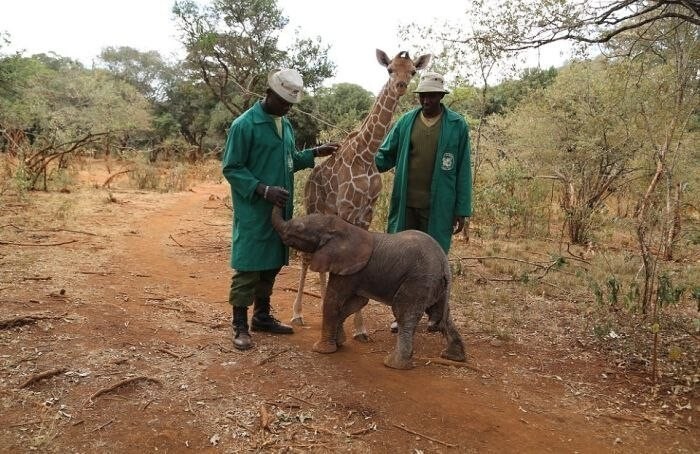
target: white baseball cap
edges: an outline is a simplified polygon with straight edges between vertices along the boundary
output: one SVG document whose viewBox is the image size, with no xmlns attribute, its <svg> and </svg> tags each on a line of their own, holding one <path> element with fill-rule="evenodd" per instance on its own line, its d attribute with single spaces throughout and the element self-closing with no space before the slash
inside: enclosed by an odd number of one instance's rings
<svg viewBox="0 0 700 454">
<path fill-rule="evenodd" d="M 449 93 L 449 91 L 444 88 L 444 79 L 442 75 L 438 73 L 434 72 L 428 72 L 421 75 L 419 83 L 417 87 L 414 91 L 416 93 Z"/>
<path fill-rule="evenodd" d="M 286 101 L 294 104 L 300 102 L 303 94 L 303 81 L 299 72 L 293 69 L 284 68 L 282 69 L 275 69 L 268 74 L 268 85 L 272 90 Z"/>
</svg>

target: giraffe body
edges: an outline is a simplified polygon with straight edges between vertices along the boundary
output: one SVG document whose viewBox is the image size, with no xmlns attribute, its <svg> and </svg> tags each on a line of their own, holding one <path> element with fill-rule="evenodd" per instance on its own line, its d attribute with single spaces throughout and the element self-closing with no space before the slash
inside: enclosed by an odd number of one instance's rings
<svg viewBox="0 0 700 454">
<path fill-rule="evenodd" d="M 374 207 L 382 188 L 381 178 L 374 161 L 376 153 L 391 124 L 394 112 L 402 95 L 406 92 L 408 84 L 416 71 L 425 68 L 432 57 L 427 54 L 411 60 L 407 52 L 401 52 L 391 59 L 382 51 L 377 49 L 376 55 L 379 63 L 387 68 L 389 79 L 381 90 L 367 116 L 357 130 L 348 135 L 336 152 L 314 168 L 310 174 L 305 187 L 304 196 L 304 203 L 307 214 L 317 213 L 338 215 L 347 221 L 362 228 L 368 230 L 372 220 Z M 298 295 L 294 303 L 292 323 L 303 324 L 301 313 L 303 289 L 308 265 L 307 259 L 303 256 Z M 356 339 L 364 340 L 368 339 L 359 310 L 354 319 Z M 325 276 L 321 276 L 323 291 L 325 291 Z"/>
</svg>

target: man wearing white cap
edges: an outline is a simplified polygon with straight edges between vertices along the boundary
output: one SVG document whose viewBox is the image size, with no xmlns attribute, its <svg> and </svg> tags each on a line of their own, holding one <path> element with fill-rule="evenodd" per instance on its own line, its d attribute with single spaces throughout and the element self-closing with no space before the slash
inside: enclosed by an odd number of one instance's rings
<svg viewBox="0 0 700 454">
<path fill-rule="evenodd" d="M 274 205 L 285 208 L 287 218 L 291 217 L 293 209 L 294 171 L 314 167 L 314 157 L 328 156 L 337 149 L 338 144 L 327 144 L 300 151 L 296 151 L 294 131 L 286 116 L 292 106 L 302 99 L 303 83 L 301 75 L 294 69 L 273 70 L 268 76 L 268 86 L 265 97 L 233 121 L 229 130 L 222 164 L 224 176 L 231 186 L 233 207 L 233 222 L 231 266 L 235 270 L 231 283 L 229 302 L 233 308 L 233 343 L 238 350 L 245 350 L 252 347 L 247 310 L 250 305 L 255 306 L 250 326 L 253 331 L 262 331 L 280 334 L 291 334 L 294 330 L 271 315 L 270 298 L 274 281 L 282 266 L 288 265 L 288 250 L 271 225 L 271 212 Z"/>
<path fill-rule="evenodd" d="M 448 91 L 444 87 L 443 75 L 433 72 L 423 73 L 415 91 L 419 96 L 420 107 L 405 113 L 392 127 L 375 157 L 375 161 L 380 173 L 396 167 L 390 207 L 387 232 L 392 233 L 410 229 L 414 229 L 429 233 L 448 254 L 451 243 L 451 237 L 464 229 L 465 223 L 472 213 L 472 187 L 470 155 L 469 127 L 463 116 L 447 108 L 441 101 Z M 395 321 L 392 325 L 392 332 L 396 332 L 397 326 Z"/>
</svg>

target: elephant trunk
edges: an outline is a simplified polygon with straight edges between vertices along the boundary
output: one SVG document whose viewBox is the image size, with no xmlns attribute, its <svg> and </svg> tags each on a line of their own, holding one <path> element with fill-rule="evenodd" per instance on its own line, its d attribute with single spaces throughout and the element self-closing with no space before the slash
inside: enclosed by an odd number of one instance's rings
<svg viewBox="0 0 700 454">
<path fill-rule="evenodd" d="M 282 239 L 283 243 L 288 244 L 285 240 L 286 234 L 286 222 L 283 218 L 283 213 L 282 208 L 278 207 L 279 206 L 274 206 L 272 211 L 271 218 L 271 222 L 274 229 L 275 229 Z"/>
</svg>

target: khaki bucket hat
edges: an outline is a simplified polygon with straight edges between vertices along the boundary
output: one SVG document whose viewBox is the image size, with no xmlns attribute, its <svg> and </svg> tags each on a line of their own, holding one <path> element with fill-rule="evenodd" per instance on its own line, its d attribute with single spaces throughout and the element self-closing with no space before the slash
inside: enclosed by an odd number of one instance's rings
<svg viewBox="0 0 700 454">
<path fill-rule="evenodd" d="M 414 91 L 416 93 L 449 93 L 449 91 L 444 88 L 444 79 L 442 75 L 438 73 L 434 72 L 428 72 L 421 75 L 419 83 L 417 87 Z"/>
<path fill-rule="evenodd" d="M 294 104 L 301 101 L 303 93 L 303 81 L 301 75 L 294 69 L 283 68 L 272 70 L 268 75 L 268 86 L 281 97 L 288 102 Z"/>
</svg>

